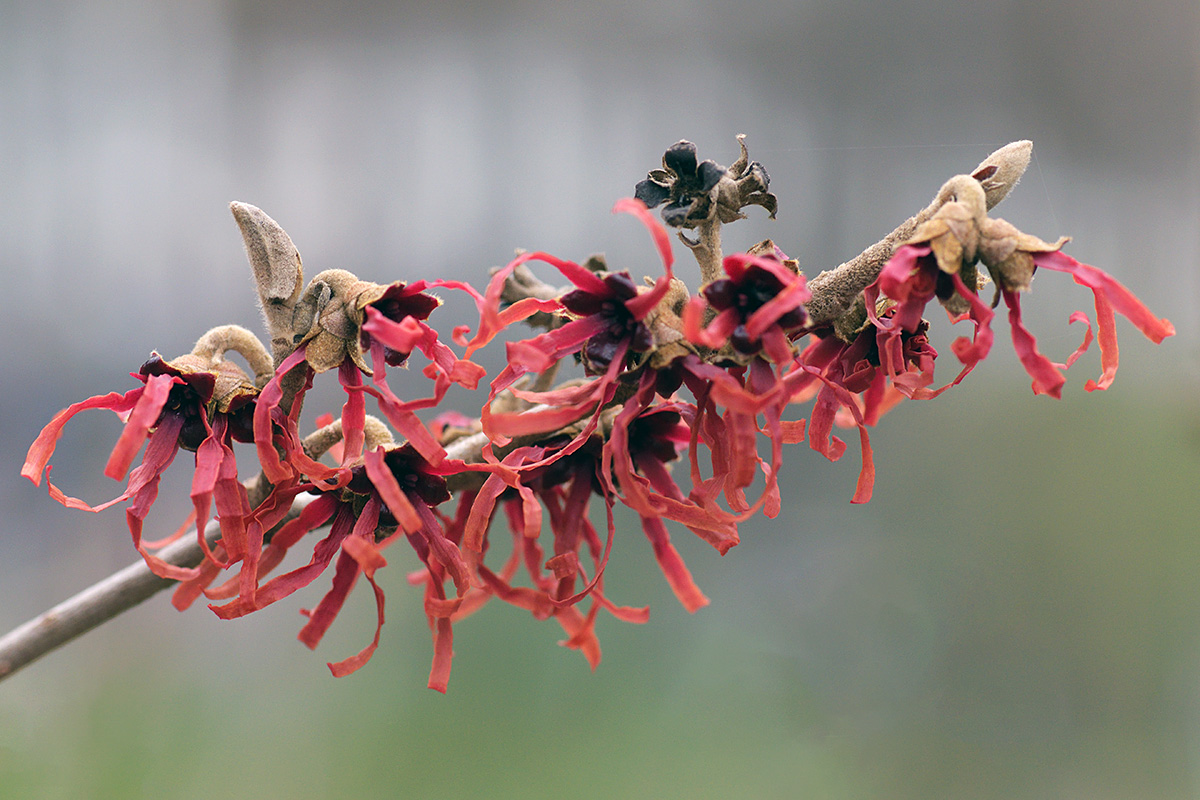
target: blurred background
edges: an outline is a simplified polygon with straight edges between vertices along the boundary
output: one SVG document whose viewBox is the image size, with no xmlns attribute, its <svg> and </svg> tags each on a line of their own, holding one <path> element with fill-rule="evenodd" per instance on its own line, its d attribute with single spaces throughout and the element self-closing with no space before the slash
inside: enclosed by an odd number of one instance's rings
<svg viewBox="0 0 1200 800">
<path fill-rule="evenodd" d="M 1100 371 L 1096 352 L 1074 366 L 1062 401 L 1033 396 L 1000 322 L 996 353 L 956 392 L 896 409 L 873 433 L 879 479 L 871 504 L 850 506 L 858 450 L 832 465 L 800 447 L 788 454 L 784 513 L 744 524 L 742 544 L 723 558 L 681 529 L 675 539 L 712 606 L 688 616 L 662 581 L 634 519 L 623 514 L 606 587 L 616 602 L 653 608 L 645 627 L 601 619 L 604 661 L 594 675 L 553 626 L 497 604 L 458 626 L 449 695 L 424 689 L 431 650 L 417 592 L 403 581 L 417 561 L 397 550 L 383 578 L 390 617 L 374 661 L 351 678 L 333 679 L 324 664 L 357 651 L 372 635 L 374 604 L 361 587 L 316 654 L 294 637 L 326 581 L 249 619 L 222 623 L 201 606 L 180 615 L 160 596 L 0 684 L 0 797 L 378 796 L 1180 798 L 1200 796 L 1200 414 L 1197 405 L 1200 224 L 1200 8 L 1192 1 L 996 0 L 558 3 L 30 2 L 0 1 L 0 336 L 0 629 L 7 630 L 134 559 L 122 513 L 67 512 L 17 474 L 27 446 L 55 411 L 89 395 L 126 390 L 151 348 L 175 357 L 215 323 L 259 324 L 231 199 L 260 205 L 291 233 L 311 274 L 335 266 L 378 280 L 447 277 L 482 282 L 520 246 L 578 260 L 602 250 L 614 267 L 659 274 L 641 227 L 608 212 L 680 137 L 698 142 L 701 156 L 732 163 L 739 132 L 771 174 L 778 220 L 757 210 L 724 233 L 731 251 L 771 235 L 811 275 L 850 258 L 926 203 L 943 181 L 1013 139 L 1032 138 L 1036 157 L 1019 187 L 995 213 L 1044 239 L 1072 235 L 1068 253 L 1111 272 L 1180 333 L 1157 348 L 1120 320 L 1123 365 L 1111 391 L 1087 395 L 1082 383 Z M 111 414 L 88 413 L 69 426 L 56 459 L 56 482 L 95 503 L 120 490 L 99 474 L 120 425 Z M 1061 360 L 1079 341 L 1066 316 L 1091 306 L 1091 294 L 1057 274 L 1037 280 L 1026 317 L 1046 353 Z M 149 523 L 165 534 L 187 513 L 186 469 L 175 470 Z M 474 312 L 457 297 L 433 319 L 444 333 Z M 458 390 L 448 399 L 466 412 L 482 398 Z M 938 319 L 935 344 L 953 336 Z"/>
</svg>

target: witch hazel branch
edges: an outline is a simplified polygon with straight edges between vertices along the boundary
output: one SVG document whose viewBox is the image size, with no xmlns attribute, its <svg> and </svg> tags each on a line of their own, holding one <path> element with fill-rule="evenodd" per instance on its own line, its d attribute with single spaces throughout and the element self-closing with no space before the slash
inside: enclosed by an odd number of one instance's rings
<svg viewBox="0 0 1200 800">
<path fill-rule="evenodd" d="M 785 452 L 804 444 L 834 462 L 848 450 L 836 429 L 856 431 L 861 464 L 850 502 L 870 501 L 876 468 L 868 430 L 902 400 L 931 400 L 965 379 L 995 346 L 995 308 L 1004 301 L 1012 343 L 1036 393 L 1060 397 L 1068 368 L 1097 340 L 1102 373 L 1084 385 L 1088 391 L 1108 389 L 1118 369 L 1117 314 L 1157 344 L 1175 332 L 1114 278 L 1061 252 L 1066 238 L 1051 244 L 988 215 L 1018 182 L 1031 158 L 1031 142 L 1014 142 L 943 185 L 929 205 L 854 259 L 810 278 L 770 239 L 740 253 L 722 253 L 721 229 L 757 206 L 774 218 L 779 204 L 766 171 L 738 136 L 740 154 L 730 167 L 700 158 L 691 142 L 677 142 L 614 211 L 629 217 L 632 235 L 646 236 L 654 275 L 610 267 L 600 256 L 578 263 L 543 252 L 522 252 L 480 289 L 459 280 L 371 282 L 342 269 L 323 270 L 306 282 L 298 249 L 277 222 L 252 205 L 233 203 L 266 323 L 266 344 L 241 326 L 223 325 L 204 334 L 189 354 L 166 360 L 156 353 L 133 373 L 133 389 L 90 397 L 57 413 L 32 443 L 21 473 L 67 507 L 96 512 L 122 503 L 138 562 L 0 639 L 0 679 L 167 587 L 180 611 L 202 602 L 221 619 L 236 620 L 300 592 L 314 599 L 298 638 L 315 649 L 358 582 L 369 584 L 377 609 L 375 634 L 360 651 L 328 665 L 336 677 L 361 669 L 380 644 L 387 601 L 376 575 L 396 561 L 420 590 L 433 644 L 429 687 L 447 690 L 457 625 L 487 603 L 502 602 L 560 626 L 564 645 L 599 665 L 598 618 L 645 623 L 650 610 L 610 596 L 603 581 L 616 540 L 615 506 L 632 509 L 668 586 L 689 613 L 708 604 L 671 539 L 689 531 L 723 555 L 740 543 L 739 525 L 754 515 L 779 515 Z M 99 505 L 69 495 L 49 480 L 50 462 L 63 428 L 78 414 L 97 408 L 115 412 L 124 424 L 104 471 L 125 489 Z M 1060 363 L 1043 354 L 1022 316 L 1020 300 L 1039 271 L 1068 274 L 1093 295 L 1094 316 L 1077 310 L 1068 319 L 1084 326 L 1083 342 Z M 151 543 L 142 534 L 163 473 L 178 457 L 192 468 L 191 517 L 168 526 L 176 534 Z M 940 355 L 929 341 L 929 306 L 935 299 L 966 333 L 952 342 L 951 378 L 934 378 Z M 333 373 L 344 391 L 344 404 L 319 416 L 316 430 L 302 431 L 301 412 L 312 383 Z M 447 341 L 430 323 L 441 305 L 437 291 L 467 293 L 478 311 L 475 324 L 456 326 Z M 476 417 L 437 411 L 448 392 L 487 389 Z M 503 334 L 507 365 L 491 377 L 472 357 Z M 698 261 L 702 285 L 690 288 L 675 276 L 675 251 L 680 245 Z M 233 443 L 253 444 L 256 465 L 238 464 Z"/>
</svg>

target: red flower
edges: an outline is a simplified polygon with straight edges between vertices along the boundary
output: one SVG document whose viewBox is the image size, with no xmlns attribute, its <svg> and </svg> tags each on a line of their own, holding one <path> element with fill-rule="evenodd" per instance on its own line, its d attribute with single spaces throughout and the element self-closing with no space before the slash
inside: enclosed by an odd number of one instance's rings
<svg viewBox="0 0 1200 800">
<path fill-rule="evenodd" d="M 375 570 L 387 564 L 380 551 L 404 535 L 429 572 L 425 607 L 434 633 L 435 653 L 429 686 L 444 692 L 450 669 L 452 634 L 449 621 L 470 584 L 468 568 L 455 542 L 450 540 L 432 508 L 450 498 L 444 477 L 409 444 L 401 446 L 382 446 L 364 454 L 350 469 L 351 476 L 342 488 L 321 493 L 297 517 L 283 525 L 264 548 L 249 586 L 245 574 L 208 593 L 214 600 L 237 596 L 227 604 L 210 606 L 221 619 L 231 619 L 257 611 L 312 583 L 338 555 L 332 587 L 312 612 L 299 637 L 309 648 L 315 648 L 343 605 L 360 573 L 371 583 L 377 602 L 377 628 L 373 641 L 357 655 L 328 666 L 336 677 L 349 674 L 365 664 L 374 652 L 384 620 L 384 596 L 374 579 Z M 330 533 L 315 545 L 310 563 L 261 583 L 263 577 L 276 567 L 304 535 L 330 522 Z M 456 585 L 457 598 L 447 599 L 443 586 L 448 578 Z M 284 491 L 294 497 L 297 486 Z"/>
<path fill-rule="evenodd" d="M 948 273 L 942 269 L 933 247 L 928 244 L 905 244 L 898 248 L 877 279 L 864 292 L 868 318 L 877 331 L 877 344 L 881 364 L 900 390 L 910 397 L 931 397 L 960 382 L 989 353 L 994 338 L 990 327 L 994 314 L 980 299 L 972 287 L 968 287 L 958 272 Z M 938 390 L 925 389 L 903 376 L 910 371 L 905 353 L 906 334 L 911 335 L 928 326 L 922 318 L 925 306 L 935 297 L 944 302 L 961 302 L 967 306 L 966 317 L 975 325 L 971 340 L 961 337 L 952 342 L 952 349 L 964 368 L 951 383 Z M 885 316 L 877 313 L 881 294 L 894 303 Z"/>
<path fill-rule="evenodd" d="M 707 395 L 709 388 L 705 382 L 689 371 L 685 378 L 701 395 L 702 410 L 695 405 L 676 401 L 652 405 L 658 388 L 658 375 L 649 370 L 643 373 L 637 390 L 612 419 L 610 435 L 604 445 L 602 475 L 609 489 L 645 520 L 664 518 L 680 522 L 724 554 L 738 543 L 737 522 L 747 515 L 734 515 L 718 506 L 717 497 L 732 484 L 726 480 L 730 470 L 720 417 L 715 423 L 705 423 L 717 414 Z M 715 448 L 714 461 L 718 475 L 708 481 L 701 479 L 697 459 L 691 459 L 692 490 L 685 496 L 664 465 L 677 458 L 679 448 L 688 447 L 694 454 L 702 444 Z M 678 369 L 686 370 L 690 360 L 684 359 Z"/>
<path fill-rule="evenodd" d="M 1051 361 L 1036 347 L 1036 341 L 1023 323 L 1018 292 L 1028 289 L 1037 267 L 1070 273 L 1078 283 L 1094 291 L 1103 372 L 1099 380 L 1086 383 L 1088 391 L 1109 387 L 1118 369 L 1114 311 L 1122 313 L 1156 344 L 1175 332 L 1169 321 L 1155 317 L 1130 291 L 1101 270 L 1074 260 L 1058 251 L 1066 239 L 1052 245 L 1022 233 L 1006 222 L 984 217 L 975 228 L 975 247 L 958 246 L 950 249 L 961 255 L 963 272 L 978 255 L 998 287 L 994 305 L 1002 296 L 1008 308 L 1014 349 L 1033 381 L 1033 392 L 1060 398 L 1066 369 L 1086 350 L 1091 340 L 1090 324 L 1083 342 L 1062 365 Z M 905 372 L 904 333 L 917 331 L 925 305 L 935 296 L 944 301 L 956 297 L 964 301 L 977 330 L 972 341 L 960 338 L 951 345 L 965 368 L 950 385 L 960 382 L 989 352 L 993 337 L 990 326 L 994 313 L 965 282 L 945 256 L 946 245 L 929 238 L 930 244 L 921 243 L 922 228 L 911 242 L 898 248 L 877 279 L 864 293 L 870 318 L 879 330 L 881 361 L 893 377 Z M 896 304 L 891 319 L 881 318 L 874 310 L 881 292 Z M 942 390 L 908 389 L 912 397 L 932 397 Z M 1088 321 L 1081 312 L 1074 312 L 1069 321 Z"/>
<path fill-rule="evenodd" d="M 66 494 L 47 480 L 50 495 L 67 507 L 95 512 L 131 498 L 126 514 L 134 545 L 152 571 L 159 576 L 183 581 L 196 576 L 200 570 L 176 567 L 153 555 L 142 540 L 142 524 L 157 497 L 160 478 L 180 448 L 196 452 L 191 495 L 194 504 L 198 540 L 211 562 L 219 560 L 204 541 L 211 503 L 215 500 L 222 530 L 223 554 L 239 559 L 245 550 L 244 516 L 250 511 L 244 488 L 237 480 L 237 468 L 231 441 L 250 441 L 249 424 L 257 392 L 240 368 L 231 362 L 189 355 L 167 362 L 155 353 L 133 376 L 145 384 L 122 395 L 115 393 L 93 397 L 60 411 L 42 431 L 31 446 L 21 473 L 39 486 L 66 422 L 85 409 L 109 409 L 126 422 L 106 466 L 105 475 L 122 481 L 143 443 L 148 443 L 140 465 L 131 471 L 124 493 L 96 507 Z M 173 538 L 155 543 L 155 547 L 170 542 Z"/>
<path fill-rule="evenodd" d="M 639 292 L 627 272 L 611 273 L 603 277 L 575 263 L 541 253 L 523 255 L 494 277 L 491 287 L 501 284 L 515 266 L 533 258 L 552 264 L 577 287 L 559 301 L 574 318 L 561 327 L 524 341 L 507 344 L 508 366 L 492 381 L 490 395 L 481 415 L 484 429 L 496 444 L 505 444 L 515 436 L 551 432 L 579 419 L 593 408 L 594 412 L 574 441 L 554 454 L 559 458 L 573 451 L 594 431 L 601 409 L 613 398 L 620 374 L 632 365 L 632 355 L 649 350 L 656 344 L 646 323 L 671 286 L 673 257 L 665 230 L 646 210 L 642 202 L 628 199 L 618 202 L 613 211 L 625 211 L 638 217 L 651 233 L 663 262 L 664 274 L 651 289 Z M 579 354 L 589 375 L 597 376 L 584 384 L 549 392 L 534 392 L 511 388 L 524 373 L 544 371 L 559 360 L 573 354 Z M 516 397 L 547 408 L 519 413 L 492 413 L 490 406 L 500 392 L 510 388 Z M 489 288 L 489 296 L 497 295 L 493 288 Z"/>
<path fill-rule="evenodd" d="M 937 392 L 922 392 L 932 382 L 937 351 L 930 345 L 927 334 L 928 323 L 922 319 L 915 332 L 901 331 L 903 372 L 891 376 L 882 366 L 877 327 L 868 321 L 850 342 L 845 342 L 830 330 L 810 344 L 799 357 L 800 362 L 817 370 L 821 376 L 857 396 L 865 425 L 875 425 L 884 414 L 907 396 L 931 396 Z M 792 402 L 797 402 L 811 393 L 816 394 L 822 385 L 815 373 L 805 378 L 801 375 L 794 385 Z M 879 316 L 888 321 L 894 314 L 893 308 Z"/>
<path fill-rule="evenodd" d="M 684 375 L 682 379 L 696 398 L 697 413 L 691 457 L 694 493 L 707 494 L 705 487 L 719 486 L 731 508 L 743 518 L 765 506 L 767 516 L 775 516 L 780 508 L 777 481 L 782 462 L 782 444 L 796 440 L 795 426 L 783 423 L 782 414 L 791 396 L 784 375 L 793 369 L 796 356 L 789 337 L 800 332 L 808 321 L 804 305 L 811 297 L 804 277 L 779 249 L 769 242 L 759 246 L 765 254 L 744 253 L 727 256 L 722 263 L 728 277 L 710 282 L 685 308 L 682 321 L 687 340 L 716 351 L 716 365 L 690 355 L 677 362 Z M 696 459 L 701 440 L 712 452 L 713 479 L 701 481 Z M 754 505 L 749 504 L 743 494 L 761 468 L 766 478 L 764 492 Z M 759 415 L 763 416 L 771 446 L 770 463 L 758 456 Z M 712 317 L 707 326 L 700 327 L 707 308 Z M 726 409 L 720 416 L 716 411 L 718 404 Z"/>
<path fill-rule="evenodd" d="M 377 292 L 363 293 L 359 297 L 366 320 L 361 326 L 360 348 L 372 354 L 372 381 L 375 389 L 366 389 L 379 400 L 381 409 L 393 424 L 430 463 L 438 463 L 445 456 L 440 446 L 413 412 L 417 409 L 435 407 L 441 402 L 449 386 L 454 383 L 473 390 L 486 372 L 482 367 L 465 358 L 460 360 L 425 321 L 441 301 L 423 291 L 429 284 L 420 281 L 409 284 L 394 283 L 384 288 L 377 299 L 372 299 Z M 403 365 L 414 349 L 420 350 L 431 362 L 422 372 L 436 383 L 431 397 L 406 402 L 401 402 L 386 383 L 386 367 Z"/>
<path fill-rule="evenodd" d="M 543 444 L 515 448 L 489 475 L 481 488 L 463 499 L 470 512 L 461 516 L 462 547 L 480 580 L 483 591 L 531 612 L 539 619 L 555 617 L 570 637 L 562 644 L 581 651 L 594 669 L 600 661 L 600 648 L 593 629 L 597 613 L 602 607 L 623 621 L 642 623 L 648 618 L 648 610 L 616 606 L 603 594 L 603 578 L 615 534 L 612 511 L 613 499 L 602 483 L 598 437 L 587 437 L 585 445 L 563 455 L 562 451 L 575 440 L 568 431 Z M 533 586 L 523 587 L 511 584 L 517 562 L 512 560 L 498 573 L 484 565 L 489 530 L 498 505 L 503 506 L 514 541 L 513 560 L 520 556 Z M 603 543 L 588 517 L 588 505 L 593 494 L 601 495 L 606 507 L 607 536 Z M 548 516 L 554 554 L 547 559 L 540 540 L 543 516 Z M 589 595 L 594 601 L 585 615 L 575 606 Z M 592 566 L 590 578 L 580 556 L 586 547 Z M 468 614 L 481 603 L 468 597 L 463 602 L 472 604 Z"/>
<path fill-rule="evenodd" d="M 474 390 L 484 373 L 483 368 L 465 359 L 458 359 L 425 321 L 441 301 L 425 292 L 426 282 L 379 284 L 361 281 L 348 272 L 330 269 L 313 278 L 312 287 L 325 287 L 331 295 L 297 350 L 281 364 L 272 380 L 264 387 L 255 419 L 256 443 L 264 474 L 275 484 L 306 478 L 336 486 L 348 479 L 347 466 L 362 454 L 365 408 L 363 392 L 376 397 L 383 413 L 395 427 L 430 463 L 438 464 L 446 454 L 414 411 L 438 405 L 452 382 Z M 345 442 L 341 467 L 330 469 L 306 457 L 300 445 L 295 414 L 282 408 L 289 396 L 284 387 L 290 380 L 294 397 L 302 398 L 315 374 L 336 367 L 348 398 L 341 417 Z M 401 402 L 386 382 L 386 369 L 403 365 L 414 350 L 420 350 L 431 362 L 423 372 L 436 383 L 431 397 Z M 371 375 L 372 386 L 363 386 L 360 373 Z M 292 400 L 292 409 L 299 410 L 298 401 Z M 369 352 L 371 357 L 369 367 L 364 355 Z M 284 450 L 282 460 L 276 448 Z"/>
<path fill-rule="evenodd" d="M 720 350 L 728 343 L 730 357 L 742 363 L 761 352 L 772 361 L 780 365 L 789 363 L 793 356 L 787 336 L 801 328 L 808 322 L 804 304 L 812 298 L 804 278 L 778 249 L 771 245 L 773 252 L 770 256 L 741 253 L 727 256 L 722 263 L 728 277 L 709 282 L 685 309 L 683 318 L 685 334 L 694 343 Z M 706 303 L 716 314 L 706 327 L 700 327 Z"/>
<path fill-rule="evenodd" d="M 1008 308 L 1014 346 L 1020 359 L 1033 380 L 1033 392 L 1059 397 L 1065 379 L 1062 373 L 1090 344 L 1090 330 L 1083 343 L 1063 364 L 1054 364 L 1037 350 L 1035 339 L 1023 325 L 1018 292 L 1027 290 L 1038 267 L 1071 274 L 1075 282 L 1092 290 L 1095 302 L 1098 339 L 1101 351 L 1102 373 L 1098 381 L 1087 381 L 1085 388 L 1089 391 L 1108 389 L 1115 377 L 1118 364 L 1118 353 L 1114 311 L 1121 313 L 1152 341 L 1158 343 L 1175 332 L 1171 322 L 1156 317 L 1127 288 L 1099 269 L 1078 261 L 1060 252 L 1066 238 L 1052 244 L 1021 232 L 1005 221 L 988 219 L 982 227 L 979 254 L 981 260 L 988 268 Z M 1080 311 L 1071 316 L 1071 321 L 1087 319 Z"/>
</svg>

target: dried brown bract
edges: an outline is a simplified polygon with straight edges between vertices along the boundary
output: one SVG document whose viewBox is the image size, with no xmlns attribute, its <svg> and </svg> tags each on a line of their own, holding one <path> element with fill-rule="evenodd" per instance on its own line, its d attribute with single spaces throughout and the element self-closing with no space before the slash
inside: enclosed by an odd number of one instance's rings
<svg viewBox="0 0 1200 800">
<path fill-rule="evenodd" d="M 1035 236 L 1023 233 L 1004 219 L 985 219 L 980 231 L 978 255 L 995 281 L 998 289 L 1025 291 L 1029 289 L 1036 268 L 1033 254 L 1058 251 L 1070 238 L 1064 236 L 1052 245 Z"/>
</svg>

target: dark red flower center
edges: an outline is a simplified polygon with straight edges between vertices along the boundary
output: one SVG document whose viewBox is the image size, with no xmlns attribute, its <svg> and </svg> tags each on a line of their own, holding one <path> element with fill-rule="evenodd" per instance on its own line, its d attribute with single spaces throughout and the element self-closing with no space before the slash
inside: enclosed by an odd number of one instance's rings
<svg viewBox="0 0 1200 800">
<path fill-rule="evenodd" d="M 629 445 L 630 455 L 636 460 L 637 455 L 648 454 L 665 463 L 677 459 L 679 454 L 674 434 L 679 430 L 682 417 L 678 412 L 667 410 L 651 410 L 635 418 L 629 425 Z"/>
<path fill-rule="evenodd" d="M 745 323 L 753 313 L 780 293 L 785 287 L 780 278 L 771 272 L 756 265 L 750 265 L 739 279 L 726 278 L 713 281 L 702 290 L 703 295 L 712 308 L 719 312 L 731 309 L 737 309 L 740 321 L 730 336 L 730 344 L 739 352 L 749 356 L 761 351 L 761 340 L 750 337 L 746 329 Z M 798 307 L 783 314 L 776 323 L 785 331 L 801 327 L 804 323 L 804 313 Z"/>
<path fill-rule="evenodd" d="M 579 317 L 599 316 L 605 323 L 605 327 L 586 342 L 580 352 L 588 372 L 597 373 L 607 370 L 621 344 L 627 344 L 629 351 L 644 352 L 652 346 L 653 338 L 648 328 L 634 317 L 624 304 L 638 295 L 636 286 L 627 272 L 607 274 L 603 279 L 606 291 L 602 294 L 577 289 L 564 295 L 561 300 L 567 310 Z"/>
<path fill-rule="evenodd" d="M 390 321 L 398 323 L 409 317 L 423 321 L 438 307 L 438 299 L 421 291 L 413 291 L 410 287 L 390 285 L 382 298 L 370 305 Z M 410 353 L 395 350 L 385 345 L 384 354 L 386 364 L 395 367 L 400 366 L 406 361 Z M 367 335 L 362 333 L 362 346 L 365 350 L 369 346 Z"/>
<path fill-rule="evenodd" d="M 444 477 L 433 472 L 428 463 L 410 443 L 397 448 L 386 450 L 384 461 L 400 488 L 411 500 L 432 507 L 448 500 L 451 496 Z M 368 495 L 377 492 L 362 464 L 352 467 L 351 478 L 346 487 L 351 492 L 361 495 Z M 385 527 L 395 525 L 396 521 L 385 505 L 381 510 L 380 525 Z"/>
</svg>

